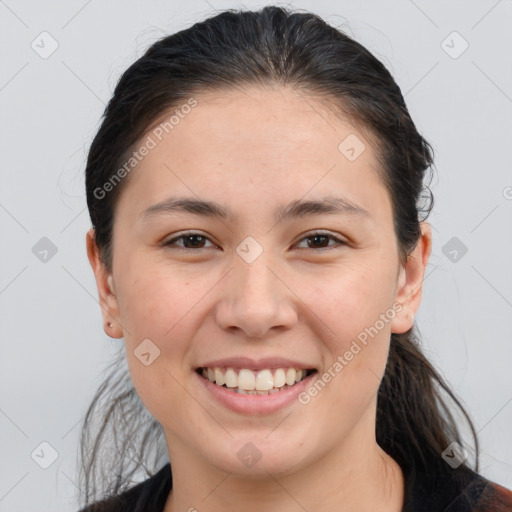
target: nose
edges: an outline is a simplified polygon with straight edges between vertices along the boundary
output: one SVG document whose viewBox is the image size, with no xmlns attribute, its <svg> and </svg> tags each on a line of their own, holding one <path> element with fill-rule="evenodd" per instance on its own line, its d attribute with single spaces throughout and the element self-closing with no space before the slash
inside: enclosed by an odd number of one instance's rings
<svg viewBox="0 0 512 512">
<path fill-rule="evenodd" d="M 280 331 L 290 329 L 296 324 L 298 316 L 294 304 L 293 283 L 286 283 L 286 276 L 280 274 L 275 264 L 263 253 L 254 262 L 248 263 L 241 258 L 236 257 L 234 267 L 228 274 L 222 290 L 222 295 L 216 309 L 216 319 L 218 324 L 222 329 L 242 335 L 249 338 L 262 338 L 268 336 L 271 330 Z"/>
</svg>

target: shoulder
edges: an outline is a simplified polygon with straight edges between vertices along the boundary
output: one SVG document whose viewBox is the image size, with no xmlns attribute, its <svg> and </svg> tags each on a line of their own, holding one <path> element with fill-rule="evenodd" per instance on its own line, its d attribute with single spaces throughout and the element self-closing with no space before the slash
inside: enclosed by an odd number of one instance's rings
<svg viewBox="0 0 512 512">
<path fill-rule="evenodd" d="M 476 512 L 508 512 L 512 511 L 512 491 L 496 483 L 486 480 L 487 485 L 478 502 L 478 507 Z"/>
<path fill-rule="evenodd" d="M 512 512 L 512 491 L 486 479 L 481 475 L 466 467 L 461 466 L 447 475 L 442 476 L 423 472 L 411 474 L 407 478 L 405 502 L 403 512 L 410 512 Z"/>
<path fill-rule="evenodd" d="M 162 512 L 169 493 L 172 487 L 172 476 L 169 462 L 156 473 L 144 481 L 139 483 L 118 495 L 109 497 L 85 507 L 78 512 Z"/>
</svg>

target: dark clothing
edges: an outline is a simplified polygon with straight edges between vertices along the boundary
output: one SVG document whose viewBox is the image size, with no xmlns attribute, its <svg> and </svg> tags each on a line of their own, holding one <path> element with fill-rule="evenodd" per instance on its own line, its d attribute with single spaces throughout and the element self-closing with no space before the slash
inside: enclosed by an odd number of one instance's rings
<svg viewBox="0 0 512 512">
<path fill-rule="evenodd" d="M 447 478 L 439 478 L 432 474 L 420 473 L 404 474 L 405 482 L 405 492 L 403 512 L 512 512 L 512 491 L 488 480 L 476 473 L 462 466 L 453 472 L 457 472 L 457 483 Z M 164 506 L 172 486 L 171 464 L 167 463 L 164 467 L 151 477 L 128 490 L 118 496 L 95 503 L 79 512 L 163 512 Z"/>
</svg>

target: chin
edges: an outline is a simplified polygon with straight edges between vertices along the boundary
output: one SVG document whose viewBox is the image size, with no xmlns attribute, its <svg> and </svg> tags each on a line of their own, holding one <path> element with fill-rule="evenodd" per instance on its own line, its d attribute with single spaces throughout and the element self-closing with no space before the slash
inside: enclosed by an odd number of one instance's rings
<svg viewBox="0 0 512 512">
<path fill-rule="evenodd" d="M 290 436 L 285 440 L 284 436 L 275 435 L 275 438 L 267 431 L 259 436 L 248 435 L 236 436 L 223 446 L 216 446 L 212 452 L 211 445 L 203 450 L 203 456 L 207 456 L 211 463 L 222 471 L 242 476 L 258 479 L 268 479 L 269 475 L 283 477 L 293 473 L 302 467 L 306 467 L 312 457 L 306 457 L 304 449 L 304 442 L 299 440 L 294 441 Z"/>
</svg>

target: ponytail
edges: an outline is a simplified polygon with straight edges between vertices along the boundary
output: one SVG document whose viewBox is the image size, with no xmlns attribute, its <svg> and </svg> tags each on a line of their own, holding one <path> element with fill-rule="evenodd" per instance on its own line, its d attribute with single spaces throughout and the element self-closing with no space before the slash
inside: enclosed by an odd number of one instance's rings
<svg viewBox="0 0 512 512">
<path fill-rule="evenodd" d="M 478 438 L 470 417 L 444 380 L 423 354 L 413 327 L 407 332 L 400 334 L 392 333 L 387 364 L 378 393 L 376 429 L 376 438 L 379 445 L 393 458 L 398 462 L 404 471 L 434 472 L 439 475 L 453 472 L 452 467 L 441 457 L 444 450 L 454 441 L 464 448 L 456 422 L 446 400 L 446 395 L 462 413 L 470 428 L 475 443 L 475 470 L 478 471 Z M 467 460 L 460 465 L 467 467 Z"/>
</svg>

